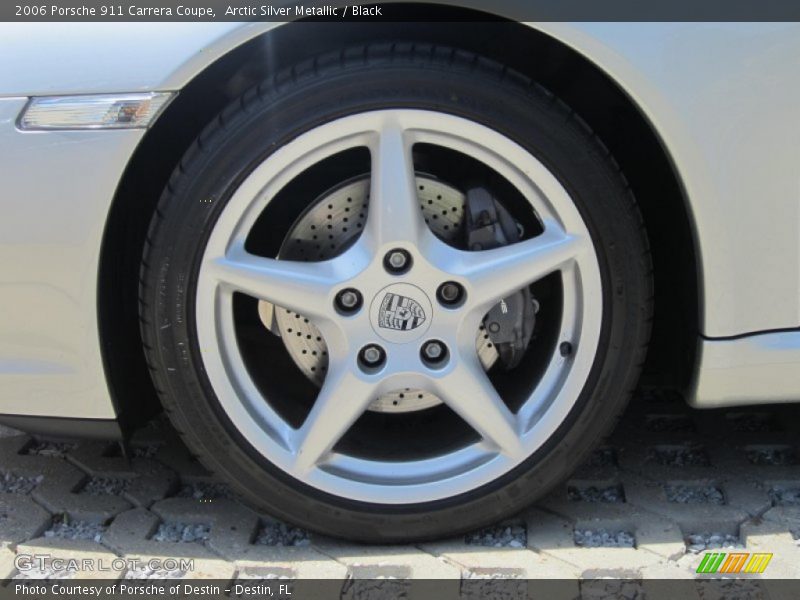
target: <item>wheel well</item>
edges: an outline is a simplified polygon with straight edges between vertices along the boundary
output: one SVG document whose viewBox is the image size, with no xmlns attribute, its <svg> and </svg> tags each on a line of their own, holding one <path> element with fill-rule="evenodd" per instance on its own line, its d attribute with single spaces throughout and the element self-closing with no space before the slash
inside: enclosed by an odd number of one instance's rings
<svg viewBox="0 0 800 600">
<path fill-rule="evenodd" d="M 460 22 L 456 27 L 445 22 L 360 24 L 296 23 L 280 26 L 246 43 L 217 60 L 189 82 L 141 142 L 124 173 L 110 211 L 101 251 L 98 302 L 101 343 L 110 390 L 125 430 L 140 423 L 159 411 L 159 405 L 142 351 L 138 322 L 138 283 L 139 263 L 151 215 L 174 167 L 201 130 L 225 105 L 256 83 L 284 67 L 314 55 L 352 44 L 397 39 L 455 46 L 494 59 L 545 85 L 581 116 L 610 149 L 625 174 L 643 212 L 653 254 L 655 285 L 655 306 L 653 336 L 643 375 L 645 383 L 682 389 L 687 385 L 693 368 L 698 321 L 697 267 L 693 237 L 681 184 L 658 136 L 630 98 L 602 71 L 578 53 L 550 37 L 527 26 L 511 21 L 464 22 L 475 16 L 465 9 L 439 7 L 440 12 Z"/>
</svg>

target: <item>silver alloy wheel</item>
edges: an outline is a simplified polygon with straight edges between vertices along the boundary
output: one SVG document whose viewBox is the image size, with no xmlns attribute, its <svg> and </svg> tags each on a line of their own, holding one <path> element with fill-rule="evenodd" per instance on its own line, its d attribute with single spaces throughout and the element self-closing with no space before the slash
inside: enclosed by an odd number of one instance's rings
<svg viewBox="0 0 800 600">
<path fill-rule="evenodd" d="M 206 373 L 224 411 L 246 440 L 269 461 L 308 486 L 353 500 L 386 504 L 420 503 L 455 496 L 495 480 L 532 455 L 561 425 L 582 391 L 597 350 L 603 312 L 600 273 L 594 247 L 587 228 L 564 187 L 539 161 L 512 140 L 478 123 L 447 114 L 420 110 L 381 110 L 338 119 L 306 132 L 273 153 L 245 179 L 222 211 L 205 248 L 198 276 L 195 323 Z M 319 262 L 297 262 L 259 257 L 245 251 L 245 238 L 263 209 L 284 186 L 309 167 L 341 151 L 356 147 L 368 147 L 372 160 L 370 207 L 363 233 L 351 247 L 337 257 Z M 424 223 L 418 203 L 410 148 L 419 143 L 442 146 L 479 160 L 507 179 L 528 200 L 544 228 L 541 235 L 504 247 L 474 253 L 456 249 L 439 240 Z M 233 292 L 241 292 L 307 316 L 324 336 L 329 352 L 328 371 L 315 403 L 302 426 L 295 430 L 264 399 L 246 369 L 236 339 L 233 316 Z M 559 342 L 568 341 L 574 350 L 566 357 L 555 349 L 536 388 L 513 414 L 490 382 L 476 354 L 475 337 L 484 314 L 503 297 L 558 270 L 561 274 L 563 297 Z M 331 450 L 376 397 L 401 388 L 422 389 L 436 395 L 480 435 L 480 441 L 435 458 L 394 462 L 357 458 Z M 377 325 L 374 306 L 383 302 L 388 292 L 410 297 L 423 309 L 426 323 L 411 330 L 391 332 Z M 456 308 L 445 308 L 436 301 L 436 288 L 447 280 L 463 285 L 466 300 Z M 350 287 L 363 293 L 365 307 L 350 316 L 335 310 L 335 294 Z M 383 263 L 388 251 L 399 248 L 411 255 L 413 267 L 402 277 L 388 273 Z M 359 350 L 377 342 L 386 350 L 386 361 L 376 369 L 365 369 L 359 362 Z M 421 360 L 422 345 L 429 340 L 443 341 L 449 352 L 446 360 L 434 365 Z"/>
</svg>

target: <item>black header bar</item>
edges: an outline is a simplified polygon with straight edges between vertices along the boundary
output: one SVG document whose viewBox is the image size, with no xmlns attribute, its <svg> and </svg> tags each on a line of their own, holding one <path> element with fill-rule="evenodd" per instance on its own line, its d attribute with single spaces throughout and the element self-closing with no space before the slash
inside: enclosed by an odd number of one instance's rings
<svg viewBox="0 0 800 600">
<path fill-rule="evenodd" d="M 0 22 L 184 22 L 293 21 L 302 19 L 335 22 L 482 22 L 496 20 L 535 21 L 655 22 L 661 21 L 700 22 L 710 21 L 721 22 L 800 22 L 800 1 L 795 0 L 438 0 L 431 4 L 411 4 L 397 0 L 368 4 L 353 4 L 334 0 L 329 2 L 316 0 L 293 2 L 278 0 L 6 0 L 0 4 Z"/>
</svg>

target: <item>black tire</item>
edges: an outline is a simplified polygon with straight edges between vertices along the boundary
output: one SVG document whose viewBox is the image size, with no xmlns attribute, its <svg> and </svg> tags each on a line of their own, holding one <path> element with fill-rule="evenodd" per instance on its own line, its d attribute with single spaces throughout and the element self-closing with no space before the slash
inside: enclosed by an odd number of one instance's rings
<svg viewBox="0 0 800 600">
<path fill-rule="evenodd" d="M 542 87 L 488 60 L 448 48 L 396 43 L 350 49 L 296 65 L 245 94 L 207 126 L 176 169 L 153 217 L 141 269 L 141 328 L 147 360 L 167 414 L 185 442 L 210 470 L 228 480 L 247 500 L 279 518 L 333 536 L 375 542 L 394 542 L 428 539 L 482 527 L 521 510 L 568 476 L 615 424 L 637 381 L 649 337 L 652 308 L 651 263 L 643 221 L 625 180 L 608 151 L 576 114 Z M 332 496 L 304 485 L 274 467 L 246 443 L 226 417 L 204 373 L 193 327 L 192 302 L 200 257 L 215 220 L 238 183 L 270 153 L 298 135 L 335 118 L 376 108 L 429 108 L 474 120 L 501 132 L 527 149 L 554 173 L 570 193 L 591 232 L 601 266 L 605 307 L 599 347 L 590 375 L 571 413 L 553 436 L 525 462 L 496 481 L 458 497 L 423 504 L 392 506 L 367 504 Z M 198 202 L 199 198 L 215 198 L 213 203 Z"/>
</svg>

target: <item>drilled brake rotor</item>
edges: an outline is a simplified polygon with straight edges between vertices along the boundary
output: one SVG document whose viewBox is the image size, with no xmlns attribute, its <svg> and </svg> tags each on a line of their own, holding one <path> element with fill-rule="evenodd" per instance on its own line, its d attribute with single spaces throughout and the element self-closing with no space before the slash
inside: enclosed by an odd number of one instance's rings
<svg viewBox="0 0 800 600">
<path fill-rule="evenodd" d="M 329 259 L 341 253 L 358 236 L 366 220 L 369 195 L 369 177 L 362 177 L 350 181 L 324 194 L 299 217 L 284 240 L 279 255 L 280 259 L 300 261 L 319 261 Z M 323 382 L 328 364 L 327 346 L 319 330 L 306 318 L 292 311 L 261 301 L 259 305 L 259 314 L 264 325 L 282 339 L 291 357 L 304 374 L 318 386 Z M 420 208 L 432 232 L 442 239 L 455 245 L 462 235 L 465 196 L 458 190 L 429 176 L 417 175 L 416 180 Z M 423 390 L 401 389 L 386 393 L 372 402 L 370 410 L 382 412 L 407 412 L 425 409 L 440 403 L 439 397 Z M 476 349 L 484 367 L 487 371 L 499 357 L 482 326 L 476 335 Z"/>
</svg>

